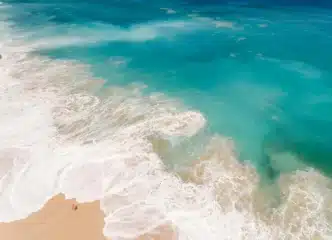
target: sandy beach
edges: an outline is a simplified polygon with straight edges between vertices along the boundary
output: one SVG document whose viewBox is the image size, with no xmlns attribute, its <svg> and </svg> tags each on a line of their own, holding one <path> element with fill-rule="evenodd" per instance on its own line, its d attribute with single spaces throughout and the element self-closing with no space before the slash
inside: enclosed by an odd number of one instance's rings
<svg viewBox="0 0 332 240">
<path fill-rule="evenodd" d="M 103 218 L 103 214 L 99 207 L 99 201 L 83 204 L 78 204 L 73 200 L 69 199 L 66 200 L 63 195 L 58 195 L 48 201 L 46 205 L 39 211 L 29 216 L 28 218 L 9 223 L 0 223 L 0 239 L 9 240 L 77 240 L 112 240 L 103 236 L 102 231 L 104 223 Z M 137 240 L 169 240 L 176 239 L 174 234 L 168 226 L 156 229 L 155 233 L 139 237 Z M 77 210 L 73 210 L 73 206 L 77 206 Z"/>
<path fill-rule="evenodd" d="M 62 194 L 50 199 L 43 209 L 29 216 L 28 218 L 9 223 L 0 223 L 0 239 L 13 240 L 71 240 L 75 239 L 80 240 L 106 240 L 102 234 L 103 223 L 103 214 L 99 208 L 99 202 L 96 202 L 84 204 L 78 204 L 77 210 L 72 210 L 73 204 L 77 203 L 73 200 L 66 200 Z"/>
</svg>

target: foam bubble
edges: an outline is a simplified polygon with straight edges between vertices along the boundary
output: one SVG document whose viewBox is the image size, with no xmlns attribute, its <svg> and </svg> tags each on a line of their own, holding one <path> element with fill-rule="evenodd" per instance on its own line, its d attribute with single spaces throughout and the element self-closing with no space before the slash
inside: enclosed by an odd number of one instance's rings
<svg viewBox="0 0 332 240">
<path fill-rule="evenodd" d="M 234 24 L 233 22 L 225 21 L 215 21 L 215 24 L 217 28 L 234 28 Z"/>
<path fill-rule="evenodd" d="M 167 14 L 174 14 L 177 12 L 175 10 L 168 8 L 159 8 L 162 10 L 166 11 Z"/>
<path fill-rule="evenodd" d="M 267 28 L 268 26 L 268 24 L 258 24 L 258 27 L 263 28 Z"/>
</svg>

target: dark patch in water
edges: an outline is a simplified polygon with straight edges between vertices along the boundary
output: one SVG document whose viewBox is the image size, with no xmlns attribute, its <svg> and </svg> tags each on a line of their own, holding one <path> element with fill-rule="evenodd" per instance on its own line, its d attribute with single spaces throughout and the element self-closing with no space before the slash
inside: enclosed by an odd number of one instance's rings
<svg viewBox="0 0 332 240">
<path fill-rule="evenodd" d="M 311 128 L 312 134 L 316 133 L 316 136 L 310 136 L 307 131 L 307 134 L 303 136 L 296 135 L 296 131 L 289 130 L 289 129 L 283 126 L 278 126 L 265 137 L 263 144 L 263 149 L 268 149 L 275 153 L 290 153 L 294 155 L 299 161 L 303 163 L 309 167 L 315 168 L 324 174 L 331 177 L 332 175 L 332 149 L 327 146 L 326 143 L 327 139 L 318 132 L 318 131 L 313 130 L 318 127 L 314 125 L 308 125 L 307 128 Z M 272 177 L 271 180 L 275 176 L 274 171 L 276 171 L 271 165 L 271 161 L 268 156 L 265 156 L 262 164 L 265 169 L 267 175 Z M 327 128 L 326 131 L 330 131 Z M 298 123 L 299 125 L 302 123 Z"/>
</svg>

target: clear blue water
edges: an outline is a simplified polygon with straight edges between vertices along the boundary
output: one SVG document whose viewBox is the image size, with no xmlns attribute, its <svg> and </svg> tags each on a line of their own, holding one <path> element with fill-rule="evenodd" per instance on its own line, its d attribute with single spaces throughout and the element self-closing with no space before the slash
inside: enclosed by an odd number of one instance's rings
<svg viewBox="0 0 332 240">
<path fill-rule="evenodd" d="M 147 91 L 153 92 L 158 91 L 179 99 L 190 107 L 200 110 L 207 117 L 209 131 L 216 132 L 234 139 L 241 160 L 251 160 L 261 173 L 273 178 L 280 171 L 295 170 L 286 166 L 279 168 L 271 165 L 271 159 L 275 153 L 286 152 L 296 155 L 299 160 L 310 166 L 314 166 L 326 174 L 332 174 L 332 17 L 332 10 L 321 7 L 329 5 L 329 2 L 315 1 L 316 5 L 312 6 L 310 0 L 301 6 L 298 2 L 277 5 L 260 1 L 226 3 L 226 1 L 192 1 L 186 2 L 168 1 L 77 1 L 29 1 L 24 4 L 14 1 L 16 14 L 13 20 L 17 22 L 17 28 L 32 30 L 34 39 L 64 35 L 80 36 L 81 41 L 49 47 L 39 52 L 55 58 L 73 59 L 90 64 L 95 75 L 105 78 L 108 84 L 127 85 L 138 81 L 148 86 Z M 125 64 L 115 65 L 114 60 L 126 60 Z M 171 8 L 176 12 L 172 14 L 160 8 Z M 90 37 L 96 37 L 95 41 L 85 42 Z"/>
</svg>

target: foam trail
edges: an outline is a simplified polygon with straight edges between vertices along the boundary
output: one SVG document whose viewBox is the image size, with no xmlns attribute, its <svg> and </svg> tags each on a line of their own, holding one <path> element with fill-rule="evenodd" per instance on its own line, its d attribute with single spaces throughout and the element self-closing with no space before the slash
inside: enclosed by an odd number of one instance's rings
<svg viewBox="0 0 332 240">
<path fill-rule="evenodd" d="M 164 22 L 150 22 L 142 24 L 135 24 L 127 28 L 120 27 L 108 24 L 95 24 L 89 27 L 72 25 L 59 25 L 51 26 L 35 29 L 30 34 L 29 41 L 31 42 L 27 47 L 40 50 L 43 49 L 50 49 L 62 47 L 90 45 L 95 43 L 123 41 L 124 42 L 141 42 L 153 40 L 157 38 L 172 38 L 179 34 L 188 33 L 206 28 L 210 28 L 214 26 L 212 21 L 203 22 L 195 20 L 179 20 L 176 20 Z M 64 32 L 67 34 L 55 34 L 58 32 Z M 60 31 L 59 29 L 64 29 Z"/>
</svg>

